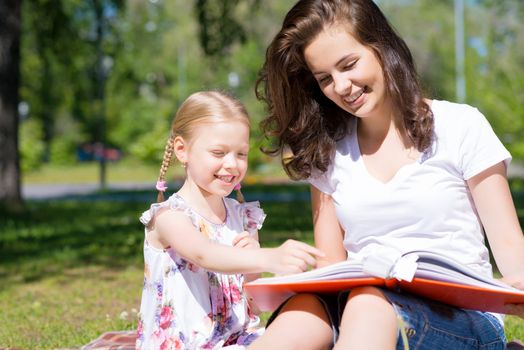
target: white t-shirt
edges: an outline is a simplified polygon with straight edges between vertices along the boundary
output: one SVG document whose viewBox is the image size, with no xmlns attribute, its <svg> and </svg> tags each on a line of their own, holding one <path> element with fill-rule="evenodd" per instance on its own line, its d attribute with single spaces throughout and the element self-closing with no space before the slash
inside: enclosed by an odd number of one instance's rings
<svg viewBox="0 0 524 350">
<path fill-rule="evenodd" d="M 482 228 L 466 180 L 501 161 L 509 164 L 512 157 L 497 137 L 486 119 L 476 108 L 466 105 L 434 100 L 431 107 L 435 122 L 435 139 L 430 151 L 422 154 L 418 161 L 402 167 L 389 182 L 383 183 L 368 173 L 360 153 L 356 132 L 356 119 L 350 126 L 348 135 L 338 142 L 334 160 L 326 173 L 318 177 L 312 177 L 309 182 L 323 192 L 331 195 L 334 201 L 339 222 L 345 231 L 344 244 L 350 259 L 362 259 L 370 254 L 375 254 L 386 248 L 406 252 L 412 250 L 428 250 L 454 259 L 487 276 L 492 276 L 492 270 Z"/>
</svg>

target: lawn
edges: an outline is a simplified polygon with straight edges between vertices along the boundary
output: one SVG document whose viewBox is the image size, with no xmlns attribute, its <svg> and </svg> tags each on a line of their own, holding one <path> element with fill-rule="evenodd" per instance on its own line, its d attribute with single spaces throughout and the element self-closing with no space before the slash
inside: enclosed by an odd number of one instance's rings
<svg viewBox="0 0 524 350">
<path fill-rule="evenodd" d="M 143 229 L 138 221 L 139 214 L 147 208 L 146 203 L 155 199 L 155 193 L 146 191 L 135 192 L 105 192 L 93 200 L 93 196 L 77 197 L 73 200 L 28 201 L 26 211 L 15 215 L 0 212 L 0 325 L 0 347 L 13 347 L 26 350 L 35 349 L 74 348 L 87 343 L 105 331 L 134 329 L 142 284 L 142 251 Z M 262 246 L 274 246 L 290 238 L 312 242 L 311 221 L 307 187 L 303 185 L 251 185 L 244 188 L 247 199 L 259 199 L 268 216 L 261 234 Z M 513 317 L 507 317 L 507 337 L 524 339 L 524 321 Z"/>
</svg>

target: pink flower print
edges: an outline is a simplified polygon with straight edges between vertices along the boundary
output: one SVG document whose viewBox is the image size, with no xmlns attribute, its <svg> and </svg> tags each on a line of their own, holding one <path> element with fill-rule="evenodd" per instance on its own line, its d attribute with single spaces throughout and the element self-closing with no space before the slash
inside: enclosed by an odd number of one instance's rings
<svg viewBox="0 0 524 350">
<path fill-rule="evenodd" d="M 221 293 L 220 289 L 214 286 L 210 288 L 211 300 L 215 309 L 219 310 L 223 309 L 224 304 L 223 293 Z"/>
<path fill-rule="evenodd" d="M 192 263 L 188 262 L 187 267 L 191 272 L 198 272 L 200 268 L 199 267 L 199 266 Z"/>
<path fill-rule="evenodd" d="M 176 336 L 173 336 L 169 338 L 166 338 L 164 342 L 160 345 L 160 350 L 178 350 L 183 349 L 183 344 L 180 339 L 180 338 Z"/>
<path fill-rule="evenodd" d="M 173 319 L 173 311 L 171 307 L 169 306 L 163 306 L 163 307 L 160 314 L 160 320 L 159 325 L 161 329 L 166 329 L 170 326 Z"/>
<path fill-rule="evenodd" d="M 153 347 L 156 349 L 160 349 L 165 342 L 166 338 L 165 330 L 160 328 L 156 330 L 155 330 L 152 335 L 152 339 L 155 346 Z"/>
<path fill-rule="evenodd" d="M 229 295 L 230 293 L 231 302 L 234 304 L 236 304 L 240 302 L 242 297 L 241 292 L 238 286 L 234 284 L 231 284 L 230 286 Z"/>
<path fill-rule="evenodd" d="M 143 334 L 143 322 L 142 318 L 139 318 L 137 328 L 137 337 L 140 338 Z"/>
</svg>

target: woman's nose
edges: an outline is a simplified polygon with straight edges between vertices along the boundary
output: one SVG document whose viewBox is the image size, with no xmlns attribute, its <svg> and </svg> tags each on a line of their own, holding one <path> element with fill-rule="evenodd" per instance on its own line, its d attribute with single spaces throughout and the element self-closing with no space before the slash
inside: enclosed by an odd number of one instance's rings
<svg viewBox="0 0 524 350">
<path fill-rule="evenodd" d="M 347 75 L 341 74 L 335 74 L 333 77 L 334 86 L 334 90 L 337 94 L 342 95 L 348 94 L 352 85 L 351 81 Z"/>
</svg>

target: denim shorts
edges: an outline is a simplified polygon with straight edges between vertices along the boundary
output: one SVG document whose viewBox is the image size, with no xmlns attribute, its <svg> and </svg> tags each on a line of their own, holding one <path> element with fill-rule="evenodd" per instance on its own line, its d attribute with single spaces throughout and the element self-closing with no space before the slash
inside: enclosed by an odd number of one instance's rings
<svg viewBox="0 0 524 350">
<path fill-rule="evenodd" d="M 403 350 L 409 348 L 404 345 L 403 338 L 407 339 L 410 350 L 474 350 L 504 350 L 506 342 L 503 326 L 495 316 L 489 313 L 457 308 L 434 301 L 395 291 L 387 290 L 382 290 L 385 296 L 392 304 L 403 326 L 404 332 L 399 331 L 397 346 L 397 350 Z M 345 291 L 338 294 L 320 294 L 316 296 L 324 306 L 331 322 L 335 342 L 338 336 L 338 328 L 340 324 L 341 317 L 349 292 Z M 268 326 L 279 312 L 284 303 L 273 314 L 268 321 Z"/>
</svg>

